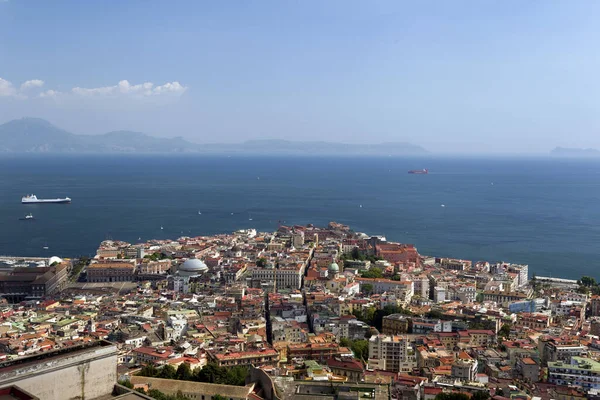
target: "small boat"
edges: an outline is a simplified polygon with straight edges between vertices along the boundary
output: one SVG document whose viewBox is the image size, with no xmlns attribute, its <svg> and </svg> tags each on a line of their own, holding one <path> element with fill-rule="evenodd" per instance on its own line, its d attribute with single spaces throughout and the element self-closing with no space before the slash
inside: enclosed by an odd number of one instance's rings
<svg viewBox="0 0 600 400">
<path fill-rule="evenodd" d="M 162 231 L 164 229 L 162 225 L 160 228 Z"/>
<path fill-rule="evenodd" d="M 201 211 L 198 211 L 198 215 L 201 215 L 202 214 Z"/>
<path fill-rule="evenodd" d="M 30 213 L 28 214 L 23 218 L 20 218 L 20 220 L 33 220 L 34 218 L 32 214 Z"/>
<path fill-rule="evenodd" d="M 445 205 L 446 204 L 441 204 L 441 208 L 442 206 L 444 209 Z"/>
<path fill-rule="evenodd" d="M 360 208 L 364 207 L 361 205 L 363 204 L 359 205 L 359 209 Z"/>
<path fill-rule="evenodd" d="M 249 221 L 252 221 L 253 219 L 251 216 L 250 212 L 249 214 Z"/>
<path fill-rule="evenodd" d="M 420 170 L 410 170 L 409 169 L 408 174 L 428 174 L 428 170 L 426 169 L 422 169 Z"/>
<path fill-rule="evenodd" d="M 43 250 L 44 248 L 46 250 L 50 248 L 47 246 L 43 246 Z"/>
<path fill-rule="evenodd" d="M 231 215 L 234 215 L 233 211 L 232 213 L 231 211 Z"/>
</svg>

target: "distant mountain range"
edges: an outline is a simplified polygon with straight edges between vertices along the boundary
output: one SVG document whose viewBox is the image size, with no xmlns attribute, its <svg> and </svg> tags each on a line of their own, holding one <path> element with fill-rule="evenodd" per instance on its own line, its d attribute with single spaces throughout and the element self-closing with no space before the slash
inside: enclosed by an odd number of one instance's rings
<svg viewBox="0 0 600 400">
<path fill-rule="evenodd" d="M 569 148 L 557 147 L 549 153 L 554 156 L 573 157 L 600 157 L 600 150 L 589 148 L 584 149 L 582 148 Z"/>
<path fill-rule="evenodd" d="M 276 154 L 355 155 L 415 155 L 428 153 L 424 148 L 408 143 L 399 142 L 375 144 L 350 144 L 315 141 L 309 142 L 278 140 L 252 140 L 237 144 L 199 144 L 190 142 L 180 137 L 170 138 L 159 138 L 137 132 L 125 131 L 116 131 L 98 135 L 81 135 L 72 133 L 59 128 L 45 120 L 36 118 L 22 118 L 0 125 L 0 153 L 181 153 L 185 152 L 190 153 Z"/>
</svg>

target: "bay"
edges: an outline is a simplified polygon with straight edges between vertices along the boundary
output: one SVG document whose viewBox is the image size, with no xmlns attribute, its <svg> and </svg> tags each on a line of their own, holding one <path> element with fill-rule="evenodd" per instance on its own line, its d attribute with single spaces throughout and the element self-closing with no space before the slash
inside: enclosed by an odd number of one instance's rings
<svg viewBox="0 0 600 400">
<path fill-rule="evenodd" d="M 32 155 L 0 155 L 0 255 L 63 256 L 93 255 L 100 241 L 109 238 L 134 242 L 155 238 L 159 239 L 232 232 L 238 229 L 253 227 L 261 231 L 274 231 L 279 223 L 326 225 L 330 220 L 348 224 L 355 230 L 385 236 L 390 240 L 415 244 L 421 254 L 462 258 L 474 260 L 505 261 L 529 264 L 531 273 L 576 279 L 583 275 L 598 276 L 598 248 L 600 241 L 600 162 L 596 160 L 537 158 L 347 157 L 254 156 L 214 156 L 181 154 L 165 156 L 147 155 L 80 155 L 66 156 Z M 33 193 L 42 198 L 70 196 L 74 201 L 68 205 L 20 205 L 21 196 Z M 428 175 L 409 175 L 407 170 L 429 168 Z M 18 220 L 30 211 L 35 221 Z"/>
</svg>

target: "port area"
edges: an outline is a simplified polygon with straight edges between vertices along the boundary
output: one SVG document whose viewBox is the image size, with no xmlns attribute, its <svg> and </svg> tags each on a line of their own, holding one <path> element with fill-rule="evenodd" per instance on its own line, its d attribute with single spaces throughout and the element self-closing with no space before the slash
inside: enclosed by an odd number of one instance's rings
<svg viewBox="0 0 600 400">
<path fill-rule="evenodd" d="M 41 265 L 43 261 L 44 265 L 48 267 L 49 257 L 27 257 L 9 256 L 3 255 L 5 256 L 0 256 L 0 269 L 20 267 L 28 267 L 37 265 Z"/>
</svg>

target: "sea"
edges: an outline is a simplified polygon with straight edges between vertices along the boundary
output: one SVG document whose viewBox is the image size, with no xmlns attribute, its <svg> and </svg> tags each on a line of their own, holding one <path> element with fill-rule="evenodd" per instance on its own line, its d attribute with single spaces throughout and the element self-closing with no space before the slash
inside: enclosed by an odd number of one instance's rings
<svg viewBox="0 0 600 400">
<path fill-rule="evenodd" d="M 599 277 L 600 215 L 600 161 L 546 158 L 345 157 L 206 155 L 80 155 L 74 156 L 0 155 L 0 255 L 73 257 L 94 255 L 98 244 L 107 238 L 135 243 L 148 240 L 225 233 L 247 228 L 273 232 L 281 224 L 312 224 L 322 226 L 334 221 L 350 225 L 353 230 L 373 235 L 383 235 L 390 241 L 415 244 L 421 254 L 474 260 L 503 261 L 530 265 L 530 274 L 577 279 L 583 275 Z M 20 198 L 27 194 L 36 194 L 39 198 L 72 197 L 72 204 L 21 205 Z M 429 169 L 428 175 L 410 175 L 408 169 Z M 33 213 L 34 220 L 20 220 L 28 213 Z"/>
</svg>

